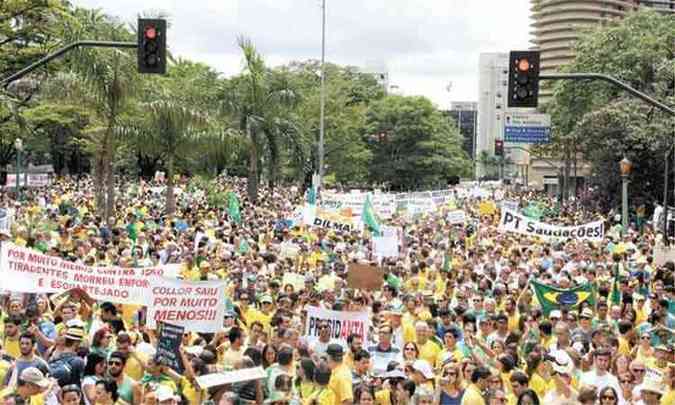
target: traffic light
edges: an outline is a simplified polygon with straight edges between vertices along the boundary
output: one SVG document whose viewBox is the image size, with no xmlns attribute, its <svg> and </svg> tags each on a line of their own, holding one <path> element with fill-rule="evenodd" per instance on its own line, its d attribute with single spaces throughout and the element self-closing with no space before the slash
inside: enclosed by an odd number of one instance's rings
<svg viewBox="0 0 675 405">
<path fill-rule="evenodd" d="M 540 55 L 539 51 L 511 51 L 509 59 L 508 102 L 508 107 L 537 107 L 538 101 L 540 62 Z"/>
<path fill-rule="evenodd" d="M 165 74 L 166 70 L 166 20 L 162 19 L 138 19 L 138 67 L 139 73 Z"/>
<path fill-rule="evenodd" d="M 500 156 L 500 157 L 504 155 L 504 147 L 503 140 L 501 140 L 497 139 L 496 141 L 495 139 L 495 156 Z"/>
</svg>

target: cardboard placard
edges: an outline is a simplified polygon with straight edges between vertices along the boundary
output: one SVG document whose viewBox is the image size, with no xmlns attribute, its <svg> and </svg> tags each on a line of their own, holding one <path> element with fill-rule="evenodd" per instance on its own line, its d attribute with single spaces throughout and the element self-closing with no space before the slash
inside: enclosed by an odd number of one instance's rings
<svg viewBox="0 0 675 405">
<path fill-rule="evenodd" d="M 375 266 L 359 264 L 349 264 L 347 283 L 349 288 L 354 288 L 374 290 L 381 288 L 384 282 L 384 272 L 382 269 Z"/>
<path fill-rule="evenodd" d="M 185 371 L 182 362 L 179 350 L 182 341 L 182 337 L 185 330 L 184 327 L 162 322 L 157 349 L 157 355 L 161 356 L 163 364 L 171 368 L 181 375 Z"/>
</svg>

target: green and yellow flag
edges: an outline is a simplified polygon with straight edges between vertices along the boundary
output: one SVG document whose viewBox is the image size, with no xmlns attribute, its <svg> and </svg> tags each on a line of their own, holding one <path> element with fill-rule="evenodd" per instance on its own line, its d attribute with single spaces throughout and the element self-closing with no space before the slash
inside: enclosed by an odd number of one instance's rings
<svg viewBox="0 0 675 405">
<path fill-rule="evenodd" d="M 571 309 L 576 309 L 583 302 L 587 302 L 595 306 L 595 298 L 592 285 L 588 283 L 569 289 L 562 289 L 546 285 L 535 281 L 531 281 L 534 292 L 545 316 L 548 316 L 551 311 L 565 307 Z"/>
<path fill-rule="evenodd" d="M 230 218 L 237 224 L 241 224 L 241 216 L 239 202 L 237 195 L 231 191 L 227 193 L 227 198 L 228 204 L 227 211 Z"/>
<path fill-rule="evenodd" d="M 370 194 L 368 194 L 364 203 L 363 207 L 362 216 L 362 220 L 367 227 L 372 231 L 375 236 L 379 236 L 381 233 L 380 225 L 375 213 L 373 206 L 370 200 Z"/>
</svg>

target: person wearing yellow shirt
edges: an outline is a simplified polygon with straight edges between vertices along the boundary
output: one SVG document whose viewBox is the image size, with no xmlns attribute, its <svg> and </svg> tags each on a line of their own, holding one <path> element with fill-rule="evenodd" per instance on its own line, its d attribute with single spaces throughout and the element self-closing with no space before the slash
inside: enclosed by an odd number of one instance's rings
<svg viewBox="0 0 675 405">
<path fill-rule="evenodd" d="M 511 373 L 510 378 L 510 384 L 513 391 L 507 394 L 507 401 L 508 405 L 517 405 L 517 398 L 524 392 L 528 389 L 529 378 L 524 372 L 517 370 Z"/>
<path fill-rule="evenodd" d="M 504 307 L 507 317 L 507 326 L 509 331 L 512 332 L 518 330 L 520 316 L 517 310 L 516 301 L 513 297 L 509 297 L 504 303 Z"/>
<path fill-rule="evenodd" d="M 351 370 L 347 366 L 343 364 L 344 350 L 340 344 L 330 344 L 327 349 L 326 352 L 328 356 L 328 366 L 331 370 L 331 374 L 328 387 L 335 394 L 334 405 L 347 405 L 352 403 L 353 399 L 352 376 Z"/>
<path fill-rule="evenodd" d="M 442 349 L 438 343 L 430 339 L 431 335 L 431 330 L 426 322 L 418 321 L 415 325 L 416 336 L 417 338 L 417 343 L 419 350 L 419 358 L 426 361 L 430 364 L 436 364 L 438 356 Z"/>
<path fill-rule="evenodd" d="M 6 354 L 16 359 L 21 355 L 20 348 L 20 331 L 19 326 L 22 322 L 21 318 L 15 317 L 5 318 L 4 327 L 4 333 L 2 343 L 2 347 Z"/>
<path fill-rule="evenodd" d="M 320 363 L 317 367 L 314 374 L 314 379 L 319 387 L 307 398 L 303 401 L 303 405 L 333 405 L 338 404 L 337 400 L 337 396 L 334 390 L 330 386 L 330 381 L 333 379 L 331 369 L 326 363 Z M 351 379 L 350 384 L 351 386 Z"/>
<path fill-rule="evenodd" d="M 472 373 L 471 378 L 471 382 L 466 389 L 462 398 L 461 405 L 487 405 L 482 393 L 488 387 L 488 383 L 491 372 L 485 367 L 482 366 L 475 369 Z"/>
<path fill-rule="evenodd" d="M 259 320 L 259 316 L 260 312 L 256 308 L 250 304 L 251 302 L 250 298 L 248 293 L 242 293 L 240 297 L 239 304 L 244 323 L 249 327 L 254 321 Z"/>
<path fill-rule="evenodd" d="M 11 386 L 6 388 L 0 392 L 0 400 L 5 400 L 10 397 L 21 398 L 25 404 L 36 405 L 41 405 L 45 404 L 45 396 L 53 387 L 56 382 L 48 380 L 38 368 L 34 367 L 28 367 L 21 372 L 15 387 Z"/>
<path fill-rule="evenodd" d="M 123 331 L 118 334 L 116 342 L 117 346 L 117 351 L 122 353 L 127 356 L 127 358 L 124 369 L 124 373 L 129 377 L 135 381 L 140 381 L 144 374 L 146 365 L 149 360 L 145 354 L 135 351 L 133 346 L 131 337 L 128 333 Z"/>
</svg>

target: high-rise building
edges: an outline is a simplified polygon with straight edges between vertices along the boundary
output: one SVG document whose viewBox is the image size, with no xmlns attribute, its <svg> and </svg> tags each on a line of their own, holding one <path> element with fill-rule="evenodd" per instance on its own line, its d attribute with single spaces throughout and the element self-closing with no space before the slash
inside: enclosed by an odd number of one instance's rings
<svg viewBox="0 0 675 405">
<path fill-rule="evenodd" d="M 477 127 L 478 103 L 474 102 L 452 102 L 450 110 L 446 112 L 447 116 L 454 122 L 463 138 L 463 149 L 471 159 L 475 158 L 476 130 Z"/>
<path fill-rule="evenodd" d="M 610 20 L 623 18 L 627 13 L 636 9 L 641 6 L 653 8 L 658 11 L 675 14 L 675 0 L 531 0 L 531 8 L 533 44 L 541 53 L 541 74 L 556 72 L 562 66 L 574 60 L 574 44 L 583 30 L 594 25 Z M 545 83 L 541 90 L 540 102 L 545 102 L 551 94 L 550 87 Z"/>
<path fill-rule="evenodd" d="M 574 44 L 585 29 L 609 21 L 623 18 L 630 12 L 642 7 L 649 7 L 661 12 L 675 16 L 675 0 L 531 0 L 532 42 L 541 53 L 541 74 L 556 72 L 560 67 L 573 61 L 574 57 Z M 557 192 L 559 171 L 564 162 L 556 161 L 543 161 L 531 156 L 528 165 L 530 183 L 536 187 L 546 189 L 553 193 Z M 581 159 L 578 172 L 579 176 L 569 180 L 572 188 L 584 183 L 585 178 L 590 174 L 590 166 Z M 539 104 L 545 103 L 551 96 L 551 82 L 542 82 L 540 89 Z"/>
</svg>

